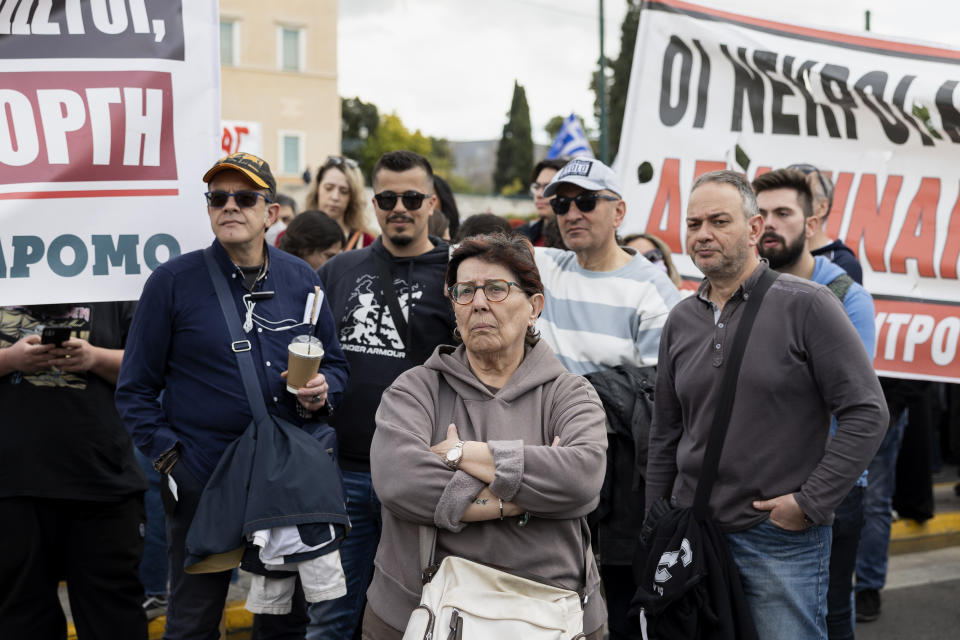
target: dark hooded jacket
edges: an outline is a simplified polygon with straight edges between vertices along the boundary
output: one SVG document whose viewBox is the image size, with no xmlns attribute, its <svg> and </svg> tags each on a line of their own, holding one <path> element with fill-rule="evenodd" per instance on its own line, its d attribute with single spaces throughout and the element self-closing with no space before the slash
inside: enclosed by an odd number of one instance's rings
<svg viewBox="0 0 960 640">
<path fill-rule="evenodd" d="M 598 548 L 604 565 L 631 565 L 637 552 L 639 530 L 643 522 L 645 483 L 644 478 L 653 408 L 653 393 L 656 376 L 655 366 L 640 368 L 627 365 L 596 371 L 585 376 L 595 388 L 603 404 L 607 417 L 608 433 L 607 468 L 598 508 L 590 517 L 591 527 L 596 527 Z"/>
<path fill-rule="evenodd" d="M 862 273 L 862 267 L 859 262 L 855 253 L 849 247 L 839 240 L 832 241 L 832 243 L 811 251 L 811 254 L 815 256 L 823 256 L 843 269 L 856 282 L 862 285 L 863 280 Z"/>
<path fill-rule="evenodd" d="M 370 247 L 343 253 L 328 262 L 319 270 L 336 323 L 341 346 L 351 368 L 351 377 L 338 408 L 328 422 L 337 430 L 339 446 L 339 462 L 344 471 L 370 471 L 369 450 L 375 427 L 375 413 L 384 392 L 402 372 L 423 363 L 437 345 L 453 342 L 454 318 L 450 302 L 444 295 L 445 276 L 450 246 L 439 238 L 431 237 L 435 248 L 419 256 L 399 258 L 389 253 L 379 237 Z M 406 315 L 406 335 L 401 336 L 395 327 L 379 276 L 378 259 L 388 262 L 401 311 Z"/>
</svg>

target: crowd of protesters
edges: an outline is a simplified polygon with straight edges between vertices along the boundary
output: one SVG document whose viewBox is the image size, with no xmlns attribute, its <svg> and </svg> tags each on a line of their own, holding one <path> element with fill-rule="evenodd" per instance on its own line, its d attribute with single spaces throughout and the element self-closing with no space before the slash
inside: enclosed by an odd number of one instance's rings
<svg viewBox="0 0 960 640">
<path fill-rule="evenodd" d="M 774 279 L 754 326 L 709 506 L 736 563 L 753 634 L 761 639 L 853 638 L 854 622 L 878 618 L 893 511 L 921 521 L 933 517 L 930 446 L 939 427 L 944 458 L 959 455 L 956 386 L 876 378 L 874 308 L 854 252 L 824 232 L 834 189 L 827 173 L 801 163 L 748 180 L 729 170 L 700 175 L 690 193 L 685 250 L 706 279 L 683 281 L 667 244 L 654 234 L 618 235 L 629 206 L 615 171 L 591 157 L 538 162 L 529 181 L 536 218 L 519 226 L 491 213 L 461 216 L 450 187 L 421 155 L 399 149 L 382 155 L 370 175 L 377 230 L 368 229 L 363 175 L 350 157 L 332 155 L 319 166 L 303 207 L 279 192 L 268 162 L 244 152 L 221 158 L 204 176 L 212 245 L 170 260 L 150 274 L 139 301 L 0 307 L 0 512 L 8 544 L 0 564 L 0 638 L 62 639 L 66 622 L 56 590 L 65 579 L 78 638 L 146 639 L 148 619 L 166 614 L 165 639 L 216 639 L 231 578 L 239 564 L 255 573 L 246 607 L 255 613 L 253 638 L 399 638 L 419 599 L 417 524 L 437 527 L 436 551 L 539 578 L 583 594 L 583 633 L 590 639 L 640 638 L 636 578 L 641 524 L 652 504 L 665 497 L 674 508 L 692 506 L 713 414 L 724 399 L 720 382 L 746 302 L 760 282 Z M 210 486 L 231 490 L 226 460 L 235 459 L 265 406 L 270 417 L 322 443 L 315 464 L 328 464 L 331 451 L 343 486 L 301 487 L 295 470 L 277 463 L 270 501 L 274 517 L 294 526 L 251 530 L 230 553 L 197 557 L 210 531 L 192 525 L 211 510 Z M 287 381 L 288 346 L 296 335 L 317 338 L 324 353 L 317 373 L 296 388 Z M 305 518 L 304 500 L 350 520 Z"/>
</svg>

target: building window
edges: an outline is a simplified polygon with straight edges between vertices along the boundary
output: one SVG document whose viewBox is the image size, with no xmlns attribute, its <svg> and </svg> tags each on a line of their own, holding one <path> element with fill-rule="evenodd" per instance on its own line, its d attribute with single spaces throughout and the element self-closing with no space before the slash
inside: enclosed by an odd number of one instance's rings
<svg viewBox="0 0 960 640">
<path fill-rule="evenodd" d="M 305 154 L 304 134 L 299 132 L 280 131 L 279 136 L 279 154 L 281 161 L 281 175 L 298 176 L 302 174 L 304 168 Z"/>
<path fill-rule="evenodd" d="M 302 71 L 304 66 L 305 37 L 303 29 L 282 26 L 278 28 L 278 64 L 280 69 L 284 71 Z"/>
<path fill-rule="evenodd" d="M 230 20 L 221 20 L 220 25 L 220 51 L 221 65 L 230 66 L 236 66 L 239 62 L 239 22 Z"/>
</svg>

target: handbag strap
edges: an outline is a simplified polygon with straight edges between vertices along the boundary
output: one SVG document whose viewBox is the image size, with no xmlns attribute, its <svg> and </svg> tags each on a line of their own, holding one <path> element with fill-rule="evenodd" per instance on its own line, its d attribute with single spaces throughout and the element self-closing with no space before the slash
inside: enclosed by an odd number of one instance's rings
<svg viewBox="0 0 960 640">
<path fill-rule="evenodd" d="M 345 247 L 344 246 L 344 251 L 351 250 L 355 248 L 361 248 L 356 246 L 362 237 L 362 233 L 359 229 L 352 232 L 352 233 Z"/>
<path fill-rule="evenodd" d="M 701 522 L 707 518 L 710 494 L 717 475 L 721 452 L 732 412 L 739 374 L 747 341 L 764 296 L 766 292 L 779 275 L 775 270 L 767 268 L 753 287 L 751 291 L 745 294 L 746 302 L 743 316 L 740 321 L 735 335 L 722 380 L 718 404 L 710 430 L 709 438 L 696 490 L 693 506 L 694 516 Z"/>
<path fill-rule="evenodd" d="M 229 290 L 228 282 L 216 262 L 212 245 L 203 250 L 204 260 L 211 277 L 218 300 L 232 340 L 230 346 L 236 357 L 243 384 L 254 420 L 258 423 L 269 415 L 263 398 L 258 378 L 253 363 L 251 348 L 251 343 L 243 331 L 238 311 Z"/>
</svg>

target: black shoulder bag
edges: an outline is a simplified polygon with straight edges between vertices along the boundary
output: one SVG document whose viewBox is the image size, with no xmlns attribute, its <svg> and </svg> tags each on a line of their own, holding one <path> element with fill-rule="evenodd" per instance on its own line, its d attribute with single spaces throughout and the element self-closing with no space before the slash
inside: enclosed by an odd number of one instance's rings
<svg viewBox="0 0 960 640">
<path fill-rule="evenodd" d="M 299 427 L 269 413 L 253 362 L 251 344 L 242 328 L 239 315 L 226 278 L 214 260 L 212 249 L 207 248 L 203 254 L 230 335 L 228 341 L 213 339 L 213 348 L 231 349 L 234 353 L 253 419 L 244 432 L 227 447 L 205 486 L 186 539 L 185 572 L 204 573 L 226 570 L 237 566 L 246 547 L 246 537 L 254 531 L 292 525 L 335 525 L 338 535 L 337 546 L 349 527 L 341 478 L 330 446 L 320 443 L 321 434 L 312 435 Z"/>
<path fill-rule="evenodd" d="M 664 496 L 652 505 L 641 530 L 641 545 L 634 563 L 634 573 L 638 589 L 632 604 L 632 615 L 644 608 L 649 638 L 698 638 L 731 637 L 747 640 L 758 637 L 744 599 L 738 571 L 728 550 L 725 539 L 709 515 L 709 501 L 734 403 L 739 374 L 748 338 L 766 292 L 780 274 L 767 268 L 747 296 L 744 311 L 735 335 L 727 364 L 692 507 L 675 509 Z"/>
</svg>

